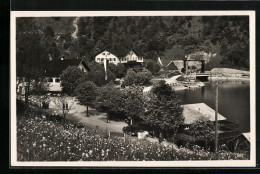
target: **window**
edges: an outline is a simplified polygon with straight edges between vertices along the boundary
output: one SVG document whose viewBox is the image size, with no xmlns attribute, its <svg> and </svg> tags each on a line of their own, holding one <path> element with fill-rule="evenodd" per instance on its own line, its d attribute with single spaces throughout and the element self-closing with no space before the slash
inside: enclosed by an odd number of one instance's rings
<svg viewBox="0 0 260 174">
<path fill-rule="evenodd" d="M 109 58 L 110 61 L 112 61 L 112 58 Z"/>
<path fill-rule="evenodd" d="M 49 77 L 48 82 L 53 82 L 53 80 L 54 79 L 50 78 Z"/>
<path fill-rule="evenodd" d="M 107 55 L 110 55 L 110 53 L 107 53 Z"/>
<path fill-rule="evenodd" d="M 116 61 L 116 58 L 114 58 L 114 61 Z"/>
<path fill-rule="evenodd" d="M 104 58 L 101 58 L 101 61 L 104 61 Z"/>
<path fill-rule="evenodd" d="M 55 82 L 58 83 L 60 82 L 60 79 L 56 78 L 58 79 L 55 79 Z"/>
<path fill-rule="evenodd" d="M 102 55 L 105 55 L 105 53 L 102 53 Z"/>
<path fill-rule="evenodd" d="M 97 61 L 100 61 L 100 58 L 97 58 Z"/>
</svg>

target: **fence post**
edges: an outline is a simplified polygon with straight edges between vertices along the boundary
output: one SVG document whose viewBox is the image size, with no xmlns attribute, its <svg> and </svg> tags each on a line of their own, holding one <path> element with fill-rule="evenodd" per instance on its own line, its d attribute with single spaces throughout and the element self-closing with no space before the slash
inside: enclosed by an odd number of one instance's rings
<svg viewBox="0 0 260 174">
<path fill-rule="evenodd" d="M 109 140 L 110 138 L 110 134 L 111 132 L 109 130 Z"/>
</svg>

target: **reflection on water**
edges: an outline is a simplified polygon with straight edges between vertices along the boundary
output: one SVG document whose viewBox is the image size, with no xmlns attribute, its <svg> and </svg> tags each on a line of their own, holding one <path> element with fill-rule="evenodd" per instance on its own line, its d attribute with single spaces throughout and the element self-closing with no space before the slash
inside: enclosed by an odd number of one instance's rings
<svg viewBox="0 0 260 174">
<path fill-rule="evenodd" d="M 232 121 L 239 121 L 240 131 L 243 132 L 249 132 L 250 130 L 250 89 L 249 82 L 228 81 L 219 82 L 219 113 L 225 117 Z M 177 91 L 177 93 L 183 101 L 183 104 L 188 104 L 204 102 L 212 108 L 215 109 L 216 82 L 209 82 L 204 84 L 206 85 L 201 88 L 195 90 L 191 90 Z"/>
</svg>

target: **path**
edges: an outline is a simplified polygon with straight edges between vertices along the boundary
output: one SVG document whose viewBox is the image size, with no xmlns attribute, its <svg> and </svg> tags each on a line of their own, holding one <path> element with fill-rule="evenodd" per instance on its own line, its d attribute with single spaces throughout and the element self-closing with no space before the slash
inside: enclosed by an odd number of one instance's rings
<svg viewBox="0 0 260 174">
<path fill-rule="evenodd" d="M 171 84 L 179 82 L 177 80 L 177 78 L 181 76 L 182 75 L 176 75 L 178 76 L 174 76 L 168 79 L 167 80 L 166 78 L 161 80 L 165 80 L 167 84 Z M 154 86 L 147 86 L 149 87 L 145 87 L 143 90 L 143 92 L 149 92 L 152 88 Z"/>
<path fill-rule="evenodd" d="M 87 127 L 94 128 L 97 126 L 102 129 L 105 130 L 116 132 L 122 132 L 123 127 L 127 126 L 128 125 L 124 122 L 116 121 L 112 121 L 111 119 L 110 123 L 105 122 L 107 121 L 106 113 L 104 113 L 100 112 L 95 109 L 89 107 L 89 117 L 86 117 L 86 107 L 75 103 L 70 111 L 66 116 L 66 119 L 73 120 L 71 121 L 76 121 L 77 123 L 81 123 L 87 126 Z M 62 110 L 57 108 L 57 106 L 52 102 L 50 102 L 49 108 L 50 106 L 50 111 L 57 111 L 61 116 L 62 114 Z"/>
</svg>

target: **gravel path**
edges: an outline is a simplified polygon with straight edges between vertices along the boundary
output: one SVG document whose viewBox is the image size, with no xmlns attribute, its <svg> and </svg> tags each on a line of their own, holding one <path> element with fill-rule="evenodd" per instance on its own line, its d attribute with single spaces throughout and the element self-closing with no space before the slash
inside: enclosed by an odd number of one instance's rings
<svg viewBox="0 0 260 174">
<path fill-rule="evenodd" d="M 100 112 L 95 109 L 89 107 L 89 117 L 86 116 L 86 107 L 78 104 L 74 104 L 72 108 L 68 114 L 66 115 L 66 119 L 73 120 L 71 121 L 76 121 L 77 123 L 81 123 L 91 128 L 96 128 L 97 125 L 100 129 L 111 131 L 114 132 L 122 132 L 123 127 L 127 126 L 128 125 L 124 122 L 120 121 L 110 121 L 110 123 L 105 122 L 107 121 L 106 113 Z M 57 107 L 53 102 L 50 102 L 50 111 L 55 111 L 61 115 L 62 115 L 62 110 Z"/>
</svg>

